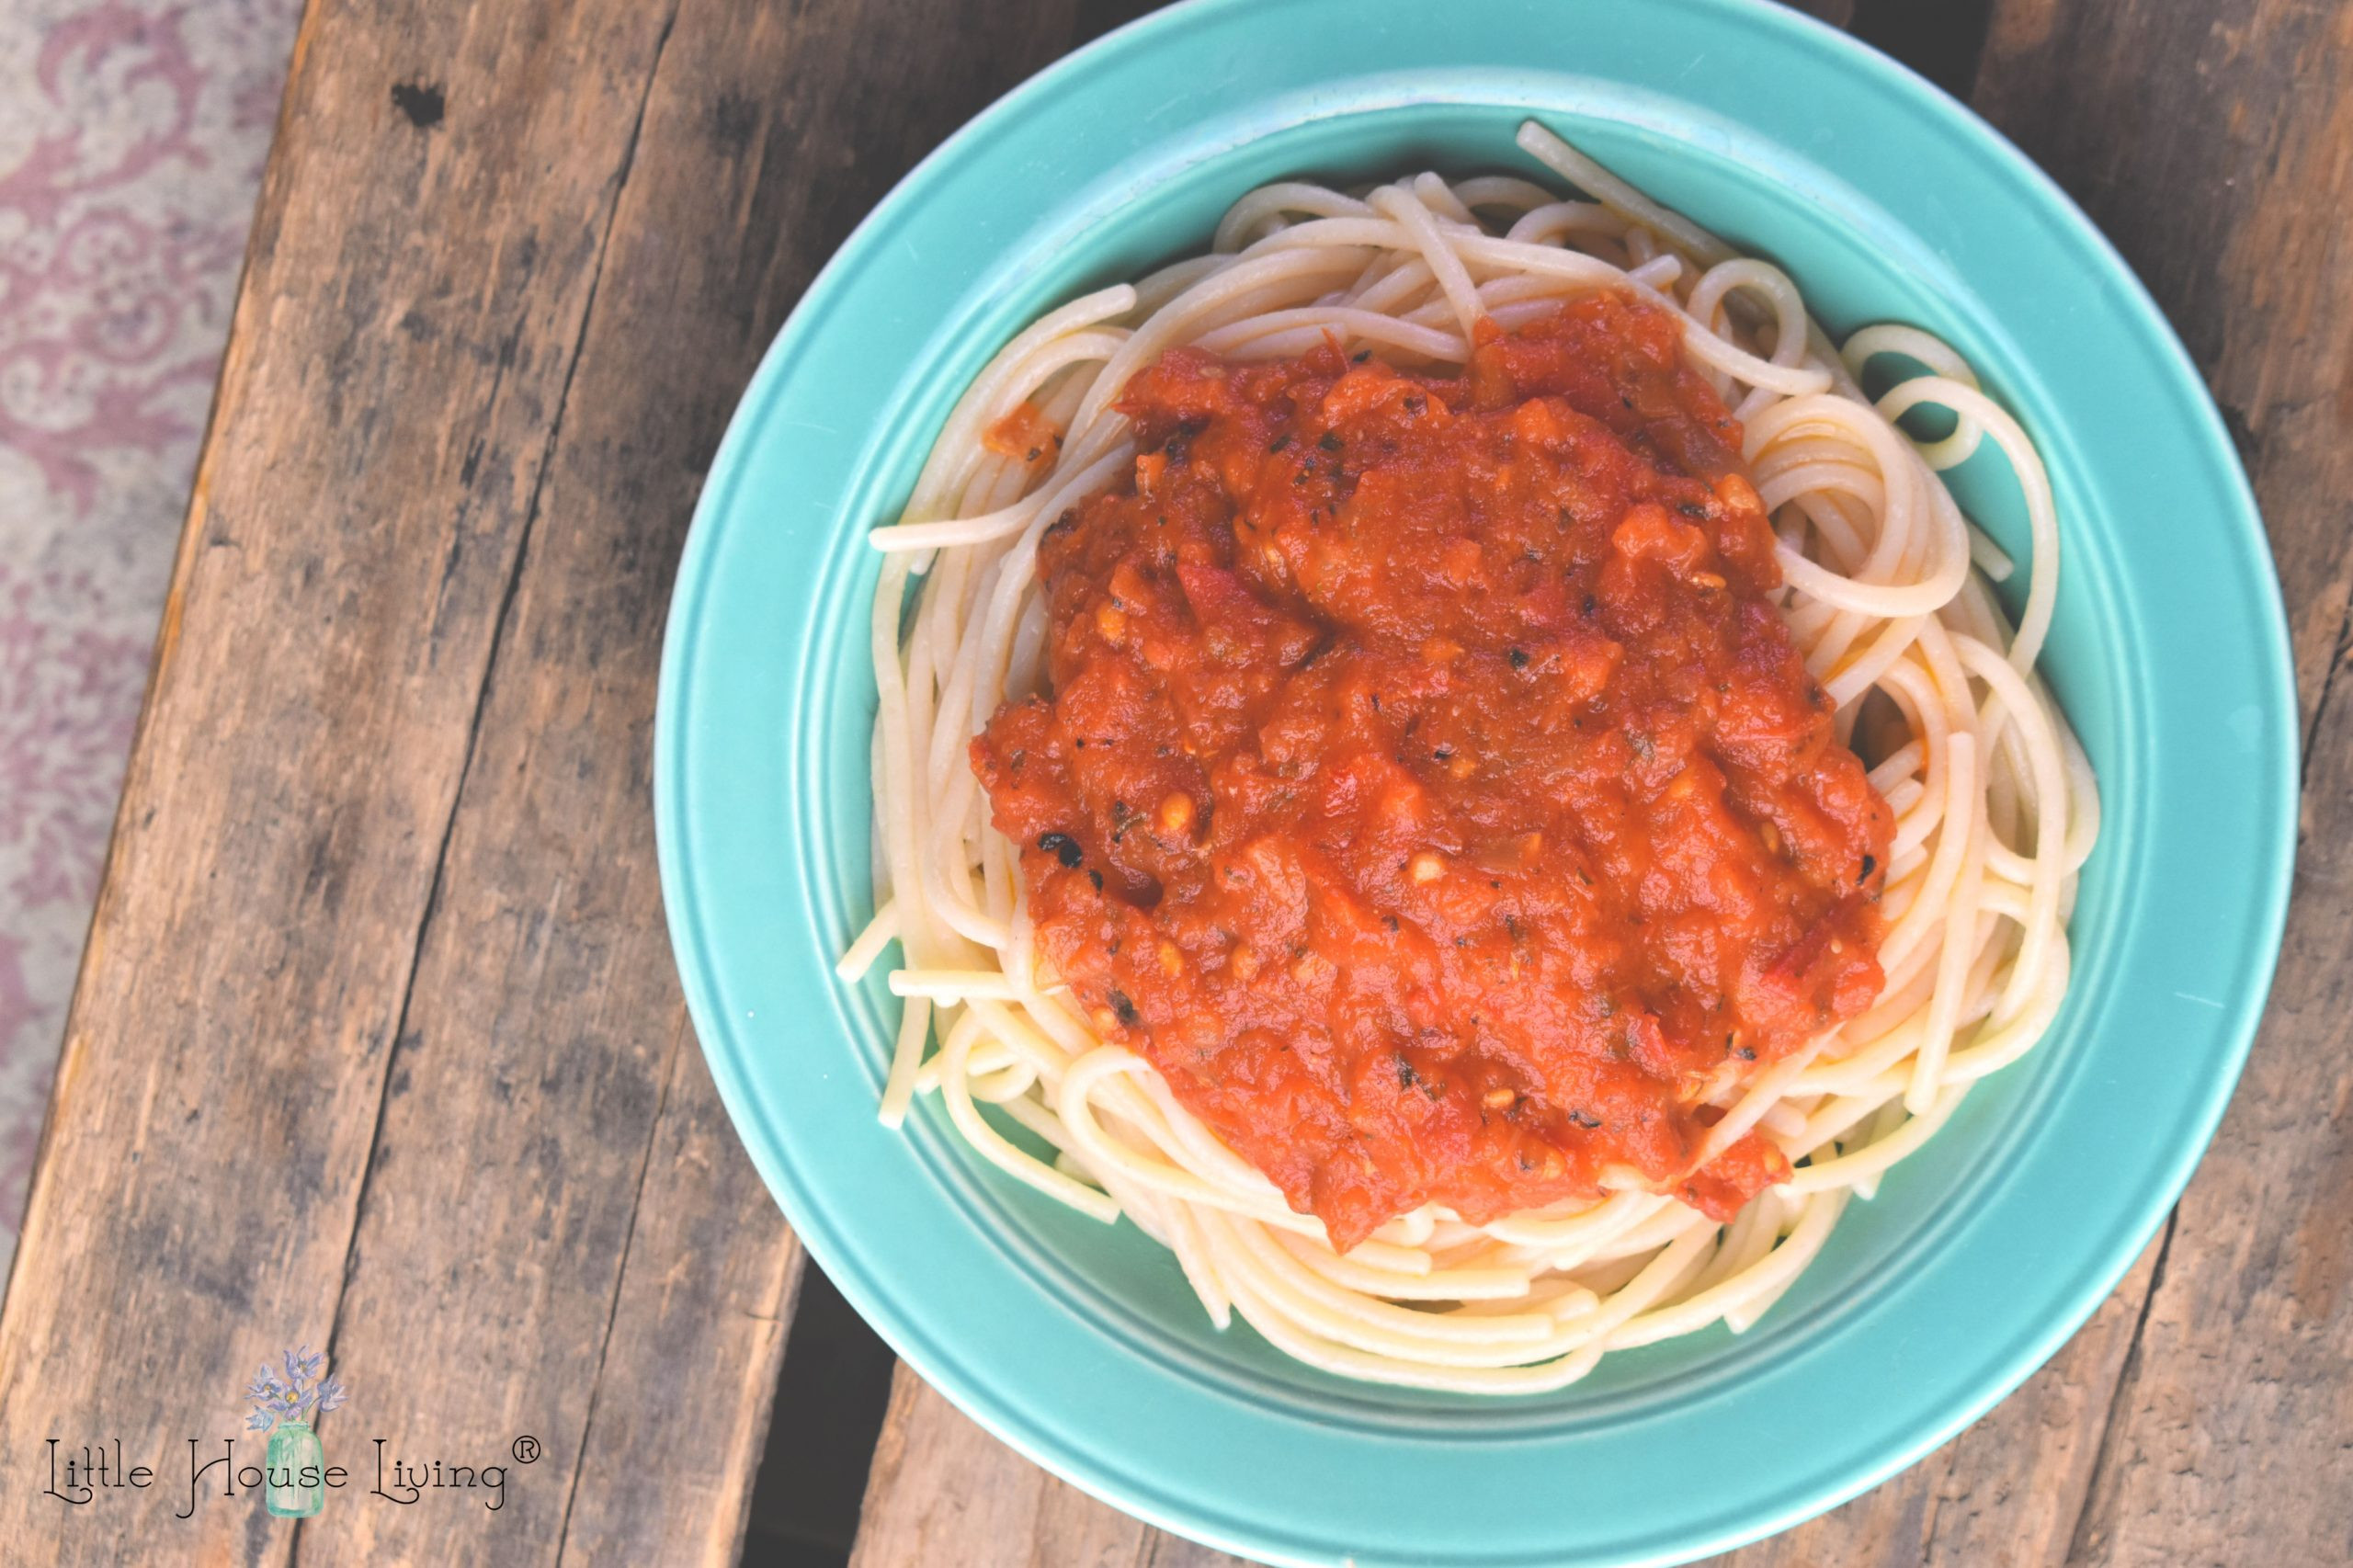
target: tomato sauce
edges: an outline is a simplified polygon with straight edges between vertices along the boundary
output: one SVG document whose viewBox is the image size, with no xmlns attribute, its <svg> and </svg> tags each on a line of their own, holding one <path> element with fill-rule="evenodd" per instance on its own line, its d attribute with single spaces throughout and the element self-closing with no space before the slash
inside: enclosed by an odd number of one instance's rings
<svg viewBox="0 0 2353 1568">
<path fill-rule="evenodd" d="M 1006 703 L 971 748 L 999 828 L 1016 841 L 1040 948 L 1101 1034 L 1145 1054 L 1186 1105 L 1348 1248 L 1383 1221 L 1434 1200 L 1475 1222 L 1632 1180 L 1725 1218 L 1790 1170 L 1779 1150 L 1753 1132 L 1695 1169 L 1713 1096 L 1868 1006 L 1881 989 L 1879 900 L 1893 824 L 1768 597 L 1780 582 L 1766 514 L 1739 464 L 1739 426 L 1681 357 L 1677 324 L 1656 307 L 1604 293 L 1507 334 L 1485 325 L 1460 377 L 1416 376 L 1331 348 L 1250 366 L 1174 350 L 1133 380 L 1120 403 L 1138 438 L 1132 474 L 1055 520 L 1040 545 L 1051 696 Z"/>
</svg>

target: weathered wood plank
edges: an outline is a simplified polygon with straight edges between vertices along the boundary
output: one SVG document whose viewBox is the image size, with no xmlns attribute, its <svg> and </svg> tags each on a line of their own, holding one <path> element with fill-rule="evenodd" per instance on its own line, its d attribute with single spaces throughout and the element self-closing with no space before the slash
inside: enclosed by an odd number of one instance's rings
<svg viewBox="0 0 2353 1568">
<path fill-rule="evenodd" d="M 665 18 L 640 6 L 345 8 L 322 0 L 304 19 L 113 845 L 71 1017 L 22 1244 L 0 1329 L 0 1452 L 32 1456 L 48 1437 L 114 1438 L 169 1477 L 188 1436 L 234 1433 L 248 1369 L 294 1340 L 324 1344 L 335 1308 L 377 1117 L 498 624 L 533 507 Z M 26 1561 L 282 1560 L 291 1539 L 243 1494 L 176 1520 L 163 1491 L 108 1495 L 76 1508 L 17 1484 L 0 1490 L 0 1533 Z M 361 1382 L 326 1433 L 374 1430 L 452 1346 L 412 1346 L 399 1379 Z M 449 1151 L 422 1137 L 409 1146 L 420 1169 Z"/>
<path fill-rule="evenodd" d="M 790 30 L 772 13 L 688 4 L 664 27 L 591 311 L 552 432 L 553 447 L 487 686 L 381 1115 L 332 1349 L 355 1387 L 378 1387 L 382 1429 L 435 1434 L 454 1457 L 510 1465 L 496 1532 L 500 1562 L 733 1562 L 740 1538 L 798 1267 L 790 1238 L 734 1139 L 684 1018 L 663 924 L 647 794 L 661 630 L 671 578 L 702 473 L 759 351 L 829 240 L 778 221 L 798 176 L 774 151 L 775 116 L 754 106 L 790 67 Z M 485 1525 L 472 1507 L 335 1508 L 302 1528 L 303 1562 L 461 1562 L 482 1551 Z M 434 1376 L 411 1374 L 418 1344 L 443 1346 Z M 523 1434 L 541 1445 L 528 1469 L 507 1457 Z M 427 301 L 417 332 L 440 324 Z"/>
<path fill-rule="evenodd" d="M 729 1129 L 684 1020 L 664 942 L 647 808 L 646 763 L 663 604 L 699 476 L 756 354 L 848 220 L 786 223 L 809 187 L 773 99 L 791 40 L 767 17 L 698 5 L 686 17 L 453 18 L 441 34 L 331 15 L 309 20 L 232 366 L 266 317 L 287 366 L 241 404 L 233 380 L 206 458 L 252 496 L 256 528 L 227 535 L 226 480 L 210 483 L 215 537 L 187 548 L 241 550 L 260 600 L 295 601 L 313 574 L 334 574 L 318 622 L 374 593 L 411 614 L 365 646 L 321 690 L 284 693 L 290 669 L 214 642 L 182 575 L 165 658 L 207 656 L 205 696 L 336 713 L 375 699 L 377 729 L 326 733 L 263 810 L 282 815 L 300 781 L 329 833 L 379 826 L 378 788 L 431 752 L 438 794 L 398 842 L 413 853 L 396 918 L 319 926 L 284 969 L 321 970 L 356 941 L 390 969 L 371 1048 L 336 1093 L 332 1160 L 344 1178 L 282 1274 L 300 1316 L 225 1326 L 161 1292 L 148 1339 L 226 1328 L 259 1341 L 208 1361 L 198 1407 L 233 1427 L 235 1374 L 286 1338 L 327 1338 L 355 1403 L 324 1425 L 335 1459 L 369 1469 L 361 1432 L 393 1433 L 391 1453 L 509 1469 L 494 1520 L 470 1496 L 404 1508 L 342 1502 L 295 1536 L 244 1499 L 176 1524 L 163 1507 L 72 1530 L 66 1554 L 116 1562 L 129 1541 L 233 1557 L 468 1561 L 494 1529 L 500 1560 L 732 1562 L 788 1317 L 797 1255 Z M 291 486 L 280 454 L 222 455 L 248 426 L 282 442 L 310 411 L 330 460 L 342 426 L 396 432 L 364 493 L 339 508 Z M 268 1117 L 259 1148 L 282 1142 L 272 1070 L 286 1026 L 253 1011 L 218 1053 Z M 306 913 L 246 891 L 249 932 L 219 905 L 197 913 L 233 951 Z M 551 297 L 572 308 L 535 334 L 485 329 Z M 55 1262 L 28 1251 L 9 1316 L 40 1299 Z M 426 199 L 391 175 L 439 157 L 457 172 Z M 56 1392 L 54 1316 L 31 1331 L 41 1393 Z M 214 1231 L 269 1205 L 216 1187 Z M 249 753 L 299 742 L 280 720 L 235 737 Z M 316 359 L 341 366 L 324 411 L 300 374 Z M 415 705 L 418 665 L 441 675 L 438 709 Z M 60 1140 L 44 1168 L 52 1198 L 72 1165 Z M 352 189 L 383 189 L 385 211 L 349 209 Z M 560 240 L 568 267 L 552 290 L 542 258 Z M 301 1059 L 314 1096 L 333 1053 Z M 542 1445 L 531 1469 L 510 1457 L 521 1434 Z M 462 607 L 449 592 L 466 564 L 479 580 Z M 293 871 L 327 877 L 316 842 Z M 600 159 L 561 180 L 565 153 Z M 313 491 L 352 483 L 331 462 Z M 344 570 L 356 540 L 384 546 Z M 137 1386 L 116 1367 L 101 1392 Z M 150 733 L 175 713 L 159 695 Z"/>
<path fill-rule="evenodd" d="M 569 1493 L 556 1554 L 561 1562 L 733 1565 L 740 1551 L 800 1277 L 798 1249 L 737 1138 L 681 1012 L 659 1118 L 594 1383 L 595 1397 L 567 1478 Z"/>
</svg>

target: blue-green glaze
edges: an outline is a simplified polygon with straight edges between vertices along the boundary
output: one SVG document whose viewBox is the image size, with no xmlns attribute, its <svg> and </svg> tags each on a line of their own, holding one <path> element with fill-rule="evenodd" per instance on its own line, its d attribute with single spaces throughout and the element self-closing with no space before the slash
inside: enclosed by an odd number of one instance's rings
<svg viewBox="0 0 2353 1568">
<path fill-rule="evenodd" d="M 1887 60 L 1791 11 L 1733 0 L 1553 4 L 1534 0 L 1202 0 L 1143 20 L 1061 63 L 983 114 L 911 175 L 841 249 L 767 355 L 713 465 L 681 566 L 663 664 L 655 790 L 665 894 L 682 978 L 705 1052 L 746 1147 L 813 1256 L 904 1358 L 986 1426 L 1066 1478 L 1149 1520 L 1264 1561 L 1396 1565 L 1625 1564 L 1686 1561 L 1781 1528 L 1879 1483 L 1977 1417 L 2056 1349 L 2122 1275 L 2188 1176 L 2236 1081 L 2277 954 L 2294 837 L 2295 712 L 2279 595 L 2246 483 L 2191 364 L 2124 264 L 2048 179 L 1963 108 Z M 894 513 L 950 403 L 992 350 L 1044 307 L 1202 246 L 1226 203 L 1270 176 L 1531 169 L 1510 138 L 1529 112 L 1671 205 L 1789 268 L 1834 332 L 1883 318 L 1922 324 L 1959 347 L 2038 441 L 2053 472 L 2066 545 L 2059 611 L 2045 667 L 2099 769 L 2108 817 L 2073 926 L 2078 968 L 2065 1013 L 2038 1051 L 1974 1093 L 1949 1127 L 1848 1215 L 1818 1264 L 1761 1324 L 1611 1357 L 1586 1382 L 1550 1395 L 1491 1402 L 1347 1384 L 1289 1363 L 1245 1330 L 1211 1331 L 1171 1260 L 1135 1233 L 1065 1213 L 976 1164 L 925 1106 L 894 1135 L 873 1121 L 895 1003 L 835 983 L 829 963 L 869 911 L 869 606 L 877 561 L 859 536 Z M 1962 501 L 2007 544 L 2021 543 L 2015 488 L 1985 456 L 1958 475 Z"/>
</svg>

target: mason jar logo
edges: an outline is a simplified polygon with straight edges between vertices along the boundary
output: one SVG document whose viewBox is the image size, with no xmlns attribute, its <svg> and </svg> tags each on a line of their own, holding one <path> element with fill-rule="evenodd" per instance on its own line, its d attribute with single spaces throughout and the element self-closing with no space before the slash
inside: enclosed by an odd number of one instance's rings
<svg viewBox="0 0 2353 1568">
<path fill-rule="evenodd" d="M 272 1516 L 294 1518 L 314 1517 L 323 1507 L 328 1473 L 323 1449 L 311 1420 L 340 1406 L 347 1393 L 338 1379 L 322 1376 L 325 1359 L 304 1346 L 285 1352 L 278 1369 L 264 1364 L 244 1392 L 254 1408 L 246 1423 L 247 1429 L 267 1434 L 264 1472 L 265 1505 Z"/>
</svg>

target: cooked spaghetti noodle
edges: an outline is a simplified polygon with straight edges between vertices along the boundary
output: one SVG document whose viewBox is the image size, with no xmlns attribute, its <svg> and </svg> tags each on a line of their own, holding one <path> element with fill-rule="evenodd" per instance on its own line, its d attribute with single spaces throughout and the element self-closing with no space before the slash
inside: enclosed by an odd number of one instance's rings
<svg viewBox="0 0 2353 1568">
<path fill-rule="evenodd" d="M 2031 1049 L 2057 1013 L 2068 982 L 2067 917 L 2098 820 L 2090 767 L 2034 668 L 2052 619 L 2060 543 L 2052 490 L 2030 441 L 1949 347 L 1910 326 L 1870 326 L 1834 349 L 1785 275 L 1664 210 L 1531 122 L 1519 145 L 1584 198 L 1515 177 L 1411 178 L 1359 195 L 1284 182 L 1245 195 L 1220 223 L 1211 253 L 1062 306 L 1020 334 L 986 367 L 949 418 L 900 521 L 870 536 L 884 556 L 871 624 L 880 699 L 873 740 L 879 910 L 837 966 L 855 982 L 895 939 L 904 957 L 888 983 L 904 1005 L 880 1114 L 896 1126 L 917 1096 L 936 1093 L 957 1132 L 1006 1175 L 1106 1222 L 1125 1215 L 1168 1249 L 1221 1328 L 1237 1312 L 1280 1350 L 1340 1376 L 1465 1392 L 1536 1392 L 1574 1381 L 1609 1350 L 1759 1318 L 1820 1251 L 1846 1206 L 1942 1126 L 1975 1082 Z M 1674 312 L 1687 358 L 1740 421 L 1743 460 L 1777 538 L 1775 607 L 1894 821 L 1883 882 L 1877 1000 L 1791 1051 L 1713 1085 L 1697 1166 L 1756 1133 L 1794 1169 L 1722 1222 L 1665 1186 L 1613 1176 L 1602 1194 L 1472 1223 L 1435 1202 L 1387 1220 L 1347 1251 L 1191 1112 L 1147 1058 L 1110 1040 L 1038 952 L 1017 847 L 995 829 L 967 749 L 1003 705 L 1040 690 L 1051 630 L 1039 579 L 1040 541 L 1055 519 L 1128 476 L 1139 454 L 1117 399 L 1165 350 L 1190 346 L 1243 364 L 1305 354 L 1324 344 L 1434 375 L 1467 365 L 1484 323 L 1513 330 L 1601 290 Z M 2015 630 L 1989 590 L 2013 565 L 1961 512 L 1938 475 L 1992 441 L 2026 499 L 2033 573 Z M 1871 402 L 1859 377 L 1881 354 L 1929 368 Z M 1950 412 L 1950 435 L 1915 442 L 1893 421 L 1923 406 Z"/>
</svg>

